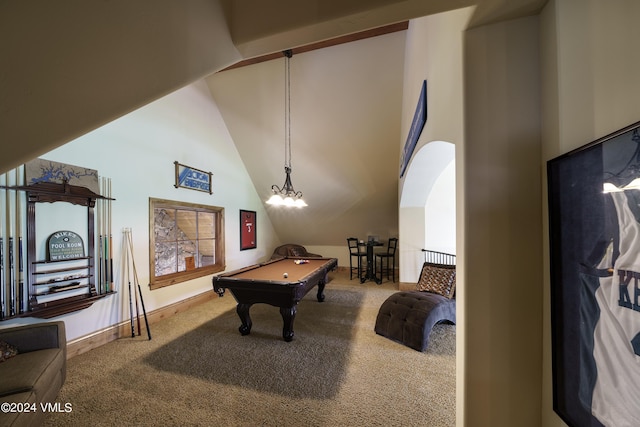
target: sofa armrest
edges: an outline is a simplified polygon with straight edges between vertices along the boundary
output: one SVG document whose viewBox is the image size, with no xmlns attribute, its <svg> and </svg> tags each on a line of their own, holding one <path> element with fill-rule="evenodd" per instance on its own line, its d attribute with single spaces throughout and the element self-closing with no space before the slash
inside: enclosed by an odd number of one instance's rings
<svg viewBox="0 0 640 427">
<path fill-rule="evenodd" d="M 25 353 L 38 350 L 53 348 L 58 348 L 63 349 L 66 360 L 66 339 L 65 324 L 61 321 L 54 322 L 38 323 L 0 329 L 0 341 L 4 341 L 17 347 L 19 353 Z"/>
<path fill-rule="evenodd" d="M 307 252 L 306 257 L 313 257 L 322 258 L 323 256 L 318 254 L 310 253 Z"/>
<path fill-rule="evenodd" d="M 271 260 L 287 257 L 313 257 L 322 258 L 323 256 L 321 255 L 307 252 L 306 248 L 301 245 L 289 243 L 280 246 L 275 249 L 272 255 Z"/>
</svg>

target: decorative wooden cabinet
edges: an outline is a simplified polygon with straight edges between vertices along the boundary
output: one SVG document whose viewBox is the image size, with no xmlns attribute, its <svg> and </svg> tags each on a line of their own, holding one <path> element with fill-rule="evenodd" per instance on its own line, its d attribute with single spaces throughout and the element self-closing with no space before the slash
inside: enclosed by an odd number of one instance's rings
<svg viewBox="0 0 640 427">
<path fill-rule="evenodd" d="M 84 187 L 70 185 L 66 182 L 60 183 L 39 183 L 15 189 L 25 190 L 27 197 L 27 252 L 28 286 L 28 310 L 21 315 L 42 318 L 50 318 L 90 307 L 97 300 L 112 294 L 114 290 L 96 290 L 95 233 L 95 206 L 98 199 L 114 200 L 99 195 Z M 65 202 L 87 208 L 87 229 L 86 256 L 81 256 L 56 260 L 46 259 L 36 259 L 36 207 L 38 203 L 56 203 Z"/>
</svg>

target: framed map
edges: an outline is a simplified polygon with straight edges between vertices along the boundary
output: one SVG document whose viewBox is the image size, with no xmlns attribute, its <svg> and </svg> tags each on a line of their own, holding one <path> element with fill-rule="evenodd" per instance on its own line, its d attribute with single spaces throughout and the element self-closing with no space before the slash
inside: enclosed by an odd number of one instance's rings
<svg viewBox="0 0 640 427">
<path fill-rule="evenodd" d="M 87 188 L 96 194 L 100 194 L 98 171 L 93 169 L 37 158 L 25 164 L 25 183 L 27 186 L 41 183 L 52 183 L 61 184 L 66 181 L 70 185 Z"/>
</svg>

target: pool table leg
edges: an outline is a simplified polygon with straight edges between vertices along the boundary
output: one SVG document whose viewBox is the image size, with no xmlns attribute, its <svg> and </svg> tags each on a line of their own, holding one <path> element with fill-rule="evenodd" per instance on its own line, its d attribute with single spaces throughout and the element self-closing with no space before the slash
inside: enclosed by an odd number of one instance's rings
<svg viewBox="0 0 640 427">
<path fill-rule="evenodd" d="M 297 305 L 292 307 L 281 307 L 280 312 L 283 319 L 283 337 L 286 342 L 292 341 L 294 334 L 293 328 L 293 324 L 297 311 Z"/>
<path fill-rule="evenodd" d="M 317 299 L 319 302 L 323 302 L 325 298 L 325 297 L 323 292 L 325 287 L 325 283 L 323 282 L 321 282 L 317 285 L 318 289 L 317 294 Z"/>
<path fill-rule="evenodd" d="M 249 313 L 249 310 L 252 304 L 245 304 L 239 303 L 236 309 L 237 313 L 241 320 L 242 324 L 239 328 L 240 333 L 244 336 L 250 334 L 252 323 Z"/>
</svg>

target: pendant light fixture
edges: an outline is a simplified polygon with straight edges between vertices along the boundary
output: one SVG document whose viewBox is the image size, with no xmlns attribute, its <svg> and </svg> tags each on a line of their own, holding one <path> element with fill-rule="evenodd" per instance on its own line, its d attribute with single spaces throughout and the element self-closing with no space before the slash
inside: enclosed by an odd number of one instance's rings
<svg viewBox="0 0 640 427">
<path fill-rule="evenodd" d="M 307 205 L 302 198 L 302 192 L 294 190 L 291 180 L 291 125 L 290 102 L 290 61 L 292 54 L 292 50 L 285 50 L 283 53 L 285 57 L 285 162 L 284 166 L 285 172 L 285 182 L 281 188 L 276 185 L 271 186 L 273 194 L 267 202 L 269 204 L 278 206 L 297 207 L 299 208 Z"/>
</svg>

